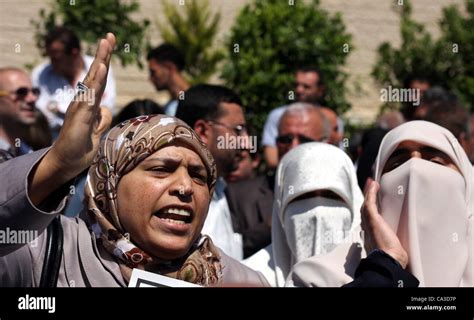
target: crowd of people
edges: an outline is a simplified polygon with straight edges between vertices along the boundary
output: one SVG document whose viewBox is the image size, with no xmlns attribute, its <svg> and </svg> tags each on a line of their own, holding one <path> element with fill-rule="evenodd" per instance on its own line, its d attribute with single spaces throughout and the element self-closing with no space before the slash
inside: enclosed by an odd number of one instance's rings
<svg viewBox="0 0 474 320">
<path fill-rule="evenodd" d="M 393 110 L 382 113 L 371 128 L 352 134 L 349 148 L 344 142 L 344 120 L 325 101 L 324 75 L 314 66 L 297 67 L 295 71 L 296 100 L 269 113 L 262 133 L 247 125 L 245 107 L 237 93 L 225 86 L 206 84 L 190 85 L 184 75 L 185 65 L 183 55 L 172 45 L 164 44 L 148 52 L 149 79 L 156 89 L 168 91 L 171 100 L 163 107 L 151 100 L 134 100 L 117 112 L 115 83 L 110 64 L 116 37 L 110 33 L 99 43 L 95 57 L 82 54 L 79 38 L 66 27 L 57 27 L 45 37 L 44 44 L 49 61 L 37 66 L 31 74 L 14 67 L 0 67 L 0 230 L 4 236 L 0 242 L 0 286 L 47 286 L 126 287 L 135 268 L 204 286 L 350 286 L 406 287 L 419 286 L 474 286 L 473 235 L 474 191 L 474 115 L 449 91 L 433 84 L 421 75 L 407 75 L 406 88 L 420 91 L 421 103 L 406 102 L 400 111 Z M 9 233 L 32 232 L 35 236 L 27 241 L 7 241 Z"/>
</svg>

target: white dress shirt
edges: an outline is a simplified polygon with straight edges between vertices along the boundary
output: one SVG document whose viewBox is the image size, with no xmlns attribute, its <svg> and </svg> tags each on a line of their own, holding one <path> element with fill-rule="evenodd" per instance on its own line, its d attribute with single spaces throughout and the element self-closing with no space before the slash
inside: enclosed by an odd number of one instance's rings
<svg viewBox="0 0 474 320">
<path fill-rule="evenodd" d="M 230 211 L 224 190 L 227 186 L 223 178 L 219 177 L 217 181 L 215 191 L 209 207 L 208 215 L 205 222 L 202 230 L 202 234 L 206 234 L 210 236 L 214 244 L 228 255 L 237 260 L 243 260 L 243 242 L 241 234 L 234 232 L 231 219 Z"/>
<path fill-rule="evenodd" d="M 48 61 L 36 67 L 32 72 L 32 80 L 33 86 L 41 88 L 41 93 L 36 103 L 36 105 L 44 114 L 48 120 L 49 124 L 53 131 L 58 131 L 63 124 L 65 114 L 70 103 L 75 95 L 74 88 L 76 84 L 72 87 L 70 83 L 62 76 L 55 73 L 53 69 L 52 64 Z M 112 69 L 109 68 L 106 87 L 101 100 L 101 105 L 109 108 L 114 113 L 116 93 L 115 81 L 113 75 Z M 78 79 L 80 82 L 84 79 L 94 59 L 93 56 L 83 55 L 84 66 Z"/>
</svg>

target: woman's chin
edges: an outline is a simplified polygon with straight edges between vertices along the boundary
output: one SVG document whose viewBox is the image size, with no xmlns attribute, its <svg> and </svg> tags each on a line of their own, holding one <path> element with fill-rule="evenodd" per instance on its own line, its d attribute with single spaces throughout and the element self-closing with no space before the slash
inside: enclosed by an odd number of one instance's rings
<svg viewBox="0 0 474 320">
<path fill-rule="evenodd" d="M 164 244 L 162 240 L 159 244 L 157 243 L 154 247 L 155 249 L 150 253 L 158 258 L 165 260 L 173 260 L 181 258 L 187 254 L 191 246 L 191 244 L 183 239 L 177 239 L 173 241 L 166 241 Z"/>
<path fill-rule="evenodd" d="M 187 254 L 191 247 L 196 237 L 188 230 L 182 233 L 166 228 L 159 224 L 151 224 L 153 225 L 143 228 L 145 232 L 141 232 L 140 237 L 135 237 L 136 245 L 155 257 L 165 260 L 172 260 L 180 258 Z"/>
</svg>

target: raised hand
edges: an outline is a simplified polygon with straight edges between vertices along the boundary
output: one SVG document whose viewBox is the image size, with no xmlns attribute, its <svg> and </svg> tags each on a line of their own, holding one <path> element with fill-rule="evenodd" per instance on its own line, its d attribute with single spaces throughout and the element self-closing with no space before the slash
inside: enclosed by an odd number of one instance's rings
<svg viewBox="0 0 474 320">
<path fill-rule="evenodd" d="M 88 167 L 91 163 L 98 149 L 102 133 L 110 126 L 112 117 L 109 111 L 105 108 L 100 107 L 101 98 L 105 89 L 110 60 L 116 40 L 112 33 L 108 33 L 105 39 L 100 41 L 94 60 L 83 82 L 95 96 L 93 105 L 79 93 L 71 103 L 66 113 L 64 124 L 60 132 L 58 139 L 30 175 L 29 192 L 30 199 L 37 205 L 58 188 Z"/>
<path fill-rule="evenodd" d="M 406 268 L 408 261 L 408 256 L 395 233 L 380 214 L 376 203 L 377 193 L 380 187 L 378 183 L 370 179 L 368 180 L 364 191 L 365 199 L 361 209 L 362 227 L 365 237 L 364 242 L 365 248 L 368 253 L 377 248 L 388 254 L 399 262 L 403 268 Z"/>
</svg>

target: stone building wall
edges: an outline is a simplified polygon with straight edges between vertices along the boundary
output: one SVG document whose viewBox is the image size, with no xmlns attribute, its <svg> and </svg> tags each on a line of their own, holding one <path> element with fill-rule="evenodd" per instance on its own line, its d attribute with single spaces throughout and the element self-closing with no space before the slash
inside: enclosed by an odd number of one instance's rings
<svg viewBox="0 0 474 320">
<path fill-rule="evenodd" d="M 398 18 L 391 8 L 393 0 L 321 0 L 322 6 L 330 12 L 341 12 L 348 30 L 353 36 L 354 47 L 348 60 L 347 69 L 351 76 L 350 81 L 351 88 L 356 81 L 362 86 L 362 90 L 357 92 L 352 91 L 348 96 L 353 108 L 346 116 L 349 120 L 359 122 L 368 122 L 373 120 L 380 106 L 379 91 L 370 76 L 370 72 L 375 60 L 377 46 L 384 41 L 389 41 L 396 45 L 400 43 Z M 34 29 L 30 23 L 31 19 L 37 18 L 39 10 L 48 6 L 49 1 L 41 0 L 0 0 L 0 67 L 7 66 L 25 67 L 28 63 L 35 65 L 43 60 L 36 48 L 33 39 Z M 168 99 L 164 93 L 158 94 L 147 80 L 148 74 L 146 69 L 140 70 L 136 67 L 121 67 L 118 63 L 113 63 L 114 70 L 117 81 L 118 105 L 122 106 L 135 98 L 151 98 L 163 103 Z M 451 4 L 463 5 L 463 0 L 412 0 L 413 10 L 415 19 L 427 25 L 429 31 L 438 34 L 437 22 L 441 16 L 441 9 L 445 6 Z M 212 9 L 221 11 L 222 17 L 218 41 L 223 41 L 234 20 L 236 14 L 249 0 L 210 0 Z M 161 10 L 162 6 L 160 0 L 140 0 L 141 8 L 140 15 L 153 21 L 150 36 L 154 45 L 160 44 L 160 37 L 154 21 L 162 18 Z M 179 0 L 172 0 L 178 5 Z M 82 0 L 76 0 L 77 4 Z M 219 81 L 216 77 L 215 82 Z"/>
</svg>

